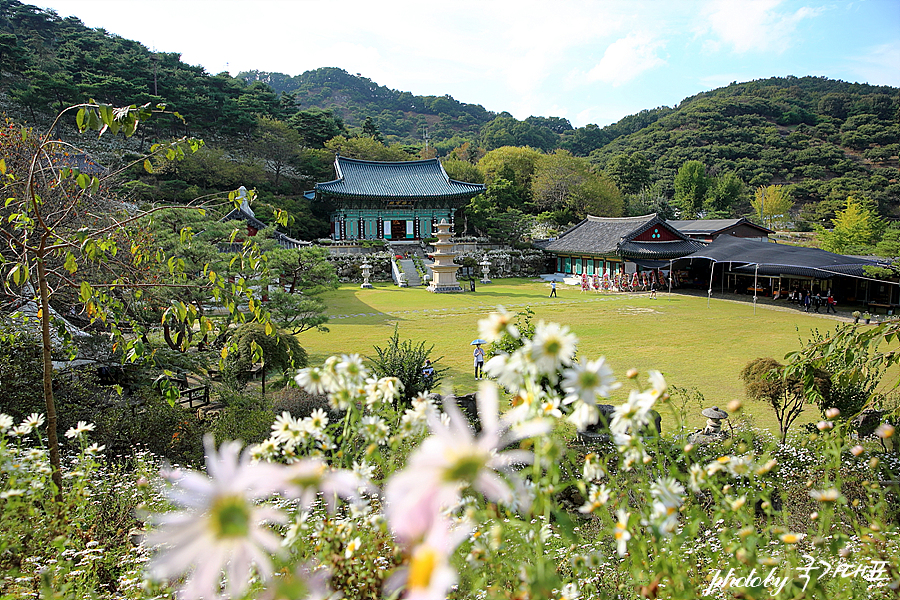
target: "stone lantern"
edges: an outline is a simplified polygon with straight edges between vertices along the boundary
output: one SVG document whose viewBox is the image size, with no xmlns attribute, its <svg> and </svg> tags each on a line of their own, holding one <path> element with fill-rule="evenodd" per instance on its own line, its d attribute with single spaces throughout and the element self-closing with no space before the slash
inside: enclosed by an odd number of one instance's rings
<svg viewBox="0 0 900 600">
<path fill-rule="evenodd" d="M 706 426 L 702 432 L 706 435 L 719 435 L 722 433 L 721 424 L 721 420 L 727 418 L 728 416 L 726 412 L 721 410 L 716 406 L 702 410 L 700 415 L 707 417 L 707 421 Z"/>
<path fill-rule="evenodd" d="M 372 265 L 368 261 L 364 261 L 362 265 L 361 265 L 363 277 L 363 282 L 361 285 L 361 289 L 369 289 L 374 288 L 370 282 L 370 278 L 372 270 Z"/>
<path fill-rule="evenodd" d="M 728 413 L 715 406 L 705 409 L 699 413 L 703 416 L 707 417 L 706 427 L 688 436 L 688 442 L 693 443 L 708 443 L 721 441 L 729 437 L 729 433 L 723 430 L 721 421 L 728 418 Z"/>
<path fill-rule="evenodd" d="M 489 278 L 489 271 L 491 264 L 486 258 L 481 262 L 479 263 L 482 268 L 483 277 L 480 283 L 484 284 L 491 283 L 491 281 Z"/>
</svg>

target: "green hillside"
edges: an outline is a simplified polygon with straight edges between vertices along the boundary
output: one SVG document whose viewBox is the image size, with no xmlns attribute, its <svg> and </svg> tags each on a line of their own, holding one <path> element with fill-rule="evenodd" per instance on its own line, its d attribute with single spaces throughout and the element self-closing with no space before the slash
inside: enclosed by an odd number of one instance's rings
<svg viewBox="0 0 900 600">
<path fill-rule="evenodd" d="M 462 103 L 449 96 L 420 96 L 382 86 L 361 75 L 352 75 L 340 68 L 319 68 L 293 77 L 279 73 L 256 71 L 240 73 L 237 77 L 250 84 L 261 82 L 267 84 L 277 93 L 292 94 L 299 109 L 318 108 L 331 110 L 349 126 L 360 128 L 367 117 L 373 120 L 381 133 L 390 141 L 422 144 L 426 128 L 430 138 L 436 141 L 444 141 L 457 137 L 477 139 L 482 127 L 497 116 L 480 105 Z"/>
<path fill-rule="evenodd" d="M 714 173 L 734 172 L 748 185 L 790 184 L 794 199 L 802 203 L 826 203 L 831 210 L 852 192 L 876 202 L 884 215 L 899 216 L 900 186 L 898 179 L 898 151 L 900 147 L 900 99 L 897 88 L 864 85 L 813 77 L 787 77 L 735 84 L 685 99 L 680 105 L 646 126 L 596 147 L 590 153 L 591 161 L 603 169 L 616 155 L 640 152 L 651 162 L 652 177 L 668 191 L 678 169 L 688 160 L 698 160 Z"/>
</svg>

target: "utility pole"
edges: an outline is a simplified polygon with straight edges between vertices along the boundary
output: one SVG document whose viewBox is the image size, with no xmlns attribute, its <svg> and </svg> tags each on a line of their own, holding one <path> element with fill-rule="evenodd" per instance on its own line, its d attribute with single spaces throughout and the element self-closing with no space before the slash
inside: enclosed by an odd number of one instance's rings
<svg viewBox="0 0 900 600">
<path fill-rule="evenodd" d="M 158 63 L 159 59 L 155 52 L 151 55 L 150 59 L 153 64 L 154 73 L 153 88 L 153 94 L 158 97 L 158 86 L 157 79 Z"/>
</svg>

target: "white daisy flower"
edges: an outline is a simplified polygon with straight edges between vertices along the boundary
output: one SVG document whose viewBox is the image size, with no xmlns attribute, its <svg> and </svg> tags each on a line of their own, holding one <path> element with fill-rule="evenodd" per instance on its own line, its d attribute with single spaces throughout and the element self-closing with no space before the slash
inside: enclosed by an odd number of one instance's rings
<svg viewBox="0 0 900 600">
<path fill-rule="evenodd" d="M 483 382 L 478 393 L 478 411 L 482 427 L 481 435 L 474 437 L 466 419 L 453 402 L 445 402 L 445 409 L 448 422 L 446 427 L 431 415 L 429 421 L 432 433 L 409 457 L 406 468 L 394 474 L 387 483 L 385 490 L 387 518 L 400 541 L 419 540 L 434 524 L 443 509 L 458 502 L 460 487 L 470 486 L 484 494 L 488 498 L 508 505 L 516 495 L 508 481 L 501 477 L 498 472 L 511 472 L 513 465 L 530 463 L 534 455 L 521 450 L 499 451 L 515 440 L 544 433 L 548 430 L 547 423 L 538 423 L 530 428 L 521 426 L 510 432 L 508 420 L 498 418 L 498 389 L 493 383 Z M 508 477 L 518 489 L 522 487 L 521 480 L 510 473 Z"/>
<path fill-rule="evenodd" d="M 510 313 L 502 306 L 498 306 L 497 311 L 490 314 L 487 318 L 479 320 L 478 324 L 479 332 L 479 337 L 484 339 L 489 343 L 496 341 L 502 337 L 504 333 L 508 333 L 512 337 L 518 339 L 520 335 L 518 329 L 513 323 L 514 314 Z"/>
<path fill-rule="evenodd" d="M 175 471 L 166 474 L 173 484 L 166 492 L 169 500 L 185 510 L 155 515 L 154 522 L 158 527 L 145 538 L 146 543 L 160 548 L 149 566 L 150 575 L 159 579 L 170 579 L 191 572 L 178 596 L 187 600 L 219 597 L 222 572 L 226 571 L 225 593 L 231 596 L 241 596 L 246 591 L 253 567 L 264 581 L 273 575 L 270 556 L 280 551 L 280 538 L 264 526 L 264 522 L 284 522 L 284 515 L 273 508 L 257 504 L 257 500 L 270 496 L 283 481 L 284 467 L 264 463 L 251 464 L 248 451 L 240 455 L 240 442 L 227 442 L 216 451 L 211 435 L 204 438 L 207 454 L 207 475 L 192 471 Z"/>
<path fill-rule="evenodd" d="M 32 413 L 23 422 L 24 425 L 28 425 L 31 429 L 36 429 L 40 427 L 44 424 L 45 421 L 44 414 Z"/>
<path fill-rule="evenodd" d="M 13 427 L 14 421 L 13 417 L 6 414 L 0 413 L 0 433 L 4 433 Z"/>
<path fill-rule="evenodd" d="M 700 492 L 703 485 L 707 479 L 707 471 L 703 466 L 697 463 L 692 463 L 689 468 L 689 480 L 688 480 L 690 489 L 695 492 Z"/>
<path fill-rule="evenodd" d="M 579 513 L 588 514 L 593 512 L 601 507 L 606 505 L 610 498 L 610 490 L 603 484 L 599 485 L 591 485 L 589 492 L 588 499 L 583 506 L 579 508 Z"/>
<path fill-rule="evenodd" d="M 349 542 L 348 542 L 345 548 L 345 559 L 349 559 L 353 557 L 354 553 L 360 548 L 362 544 L 361 540 L 359 536 L 358 536 Z"/>
<path fill-rule="evenodd" d="M 596 404 L 597 397 L 608 398 L 611 391 L 621 386 L 615 380 L 612 369 L 606 364 L 605 357 L 601 358 L 595 361 L 587 361 L 583 359 L 563 372 L 562 388 L 567 394 L 563 404 L 569 404 L 577 400 L 590 404 Z"/>
<path fill-rule="evenodd" d="M 297 385 L 312 394 L 320 395 L 326 393 L 327 389 L 325 373 L 319 367 L 312 367 L 308 368 L 300 369 L 295 378 Z"/>
<path fill-rule="evenodd" d="M 609 425 L 611 432 L 624 434 L 630 432 L 636 433 L 649 423 L 650 413 L 656 399 L 652 394 L 631 390 L 628 400 L 623 404 L 614 408 L 613 417 Z"/>
<path fill-rule="evenodd" d="M 94 431 L 96 425 L 82 421 L 78 421 L 76 427 L 70 428 L 66 431 L 65 436 L 71 439 L 78 437 L 80 437 L 87 432 Z"/>
<path fill-rule="evenodd" d="M 587 481 L 596 481 L 605 478 L 605 472 L 601 463 L 601 457 L 595 453 L 590 453 L 585 456 L 585 460 L 583 468 L 583 478 Z"/>
<path fill-rule="evenodd" d="M 558 370 L 562 367 L 571 365 L 578 341 L 577 337 L 571 333 L 567 326 L 540 321 L 536 326 L 534 337 L 525 347 L 528 356 L 539 374 L 555 377 Z"/>
<path fill-rule="evenodd" d="M 617 510 L 617 520 L 614 531 L 614 536 L 617 546 L 617 551 L 620 556 L 624 556 L 627 552 L 627 543 L 632 537 L 628 529 L 628 522 L 630 514 L 621 508 Z"/>
<path fill-rule="evenodd" d="M 361 419 L 359 433 L 367 443 L 373 443 L 381 445 L 387 442 L 390 432 L 388 425 L 381 417 L 373 416 L 366 416 Z"/>
<path fill-rule="evenodd" d="M 322 409 L 314 409 L 308 418 L 309 420 L 307 426 L 309 432 L 314 435 L 318 432 L 323 430 L 329 423 L 329 418 L 326 412 Z"/>
<path fill-rule="evenodd" d="M 100 445 L 97 443 L 93 443 L 84 450 L 84 454 L 88 456 L 94 456 L 106 449 L 105 445 Z"/>
</svg>

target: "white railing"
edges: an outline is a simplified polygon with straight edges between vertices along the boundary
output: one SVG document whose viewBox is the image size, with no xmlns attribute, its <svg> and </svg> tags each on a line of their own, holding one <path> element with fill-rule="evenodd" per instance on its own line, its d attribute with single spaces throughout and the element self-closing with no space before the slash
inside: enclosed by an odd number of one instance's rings
<svg viewBox="0 0 900 600">
<path fill-rule="evenodd" d="M 392 277 L 395 284 L 400 287 L 407 287 L 408 284 L 406 280 L 405 274 L 401 271 L 397 262 L 396 258 L 392 256 L 391 260 L 392 272 Z"/>
</svg>

